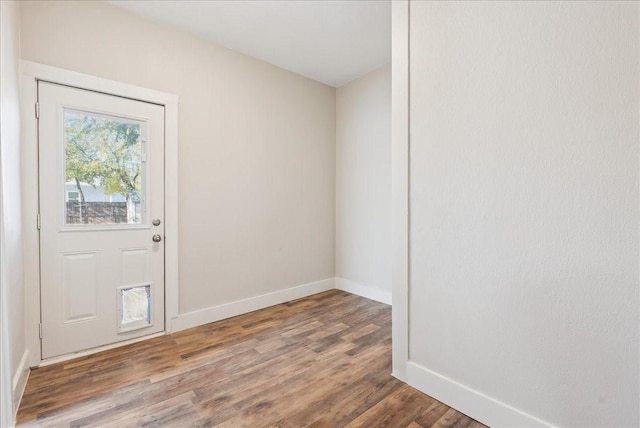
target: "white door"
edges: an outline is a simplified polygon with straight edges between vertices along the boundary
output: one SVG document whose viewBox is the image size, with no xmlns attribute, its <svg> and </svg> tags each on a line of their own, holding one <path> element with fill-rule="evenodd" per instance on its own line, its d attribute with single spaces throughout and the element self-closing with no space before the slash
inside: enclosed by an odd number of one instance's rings
<svg viewBox="0 0 640 428">
<path fill-rule="evenodd" d="M 42 354 L 45 359 L 164 331 L 164 107 L 158 105 L 40 81 L 38 85 L 39 120 L 39 168 Z"/>
</svg>

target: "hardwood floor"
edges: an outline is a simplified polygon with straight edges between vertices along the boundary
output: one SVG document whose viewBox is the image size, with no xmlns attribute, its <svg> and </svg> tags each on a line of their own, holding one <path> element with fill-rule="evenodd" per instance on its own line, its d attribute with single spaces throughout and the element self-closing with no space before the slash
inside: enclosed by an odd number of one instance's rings
<svg viewBox="0 0 640 428">
<path fill-rule="evenodd" d="M 333 290 L 241 316 L 62 363 L 32 370 L 18 415 L 18 424 L 25 426 L 100 426 L 115 427 L 138 426 L 303 427 L 460 427 L 477 428 L 483 425 L 391 377 L 391 311 L 389 306 L 340 291 Z"/>
</svg>

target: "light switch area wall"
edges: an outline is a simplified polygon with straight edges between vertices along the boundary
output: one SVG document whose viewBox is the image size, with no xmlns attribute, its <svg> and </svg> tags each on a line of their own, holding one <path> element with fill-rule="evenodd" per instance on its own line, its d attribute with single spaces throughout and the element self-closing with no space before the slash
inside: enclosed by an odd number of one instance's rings
<svg viewBox="0 0 640 428">
<path fill-rule="evenodd" d="M 459 395 L 470 393 L 491 398 L 537 419 L 556 426 L 605 426 L 628 427 L 639 425 L 639 144 L 639 2 L 418 2 L 411 2 L 410 31 L 410 264 L 409 353 L 418 377 L 438 375 Z"/>
<path fill-rule="evenodd" d="M 336 89 L 336 287 L 387 303 L 391 303 L 391 94 L 391 67 L 387 65 Z"/>
<path fill-rule="evenodd" d="M 160 24 L 155 23 L 103 2 L 45 2 L 22 2 L 22 58 L 28 60 L 175 94 L 179 96 L 179 217 L 180 313 L 184 314 L 313 282 L 334 278 L 335 243 L 335 89 Z"/>
</svg>

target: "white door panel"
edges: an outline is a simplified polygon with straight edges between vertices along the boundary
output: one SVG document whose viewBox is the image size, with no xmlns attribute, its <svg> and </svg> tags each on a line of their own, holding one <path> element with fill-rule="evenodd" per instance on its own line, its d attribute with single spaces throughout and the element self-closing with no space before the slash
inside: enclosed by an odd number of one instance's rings
<svg viewBox="0 0 640 428">
<path fill-rule="evenodd" d="M 159 332 L 164 330 L 164 107 L 156 105 L 39 81 L 39 160 L 41 269 L 42 359 L 88 349 Z M 156 243 L 151 239 L 157 234 L 162 240 Z M 152 224 L 157 218 L 159 225 Z"/>
</svg>

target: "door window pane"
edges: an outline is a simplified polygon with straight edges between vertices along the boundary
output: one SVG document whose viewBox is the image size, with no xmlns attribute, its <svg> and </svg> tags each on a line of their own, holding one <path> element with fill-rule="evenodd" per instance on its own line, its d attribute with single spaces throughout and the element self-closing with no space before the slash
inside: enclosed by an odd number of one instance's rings
<svg viewBox="0 0 640 428">
<path fill-rule="evenodd" d="M 65 190 L 65 225 L 76 225 L 142 224 L 145 207 L 145 163 L 144 142 L 145 122 L 71 109 L 64 109 Z"/>
</svg>

